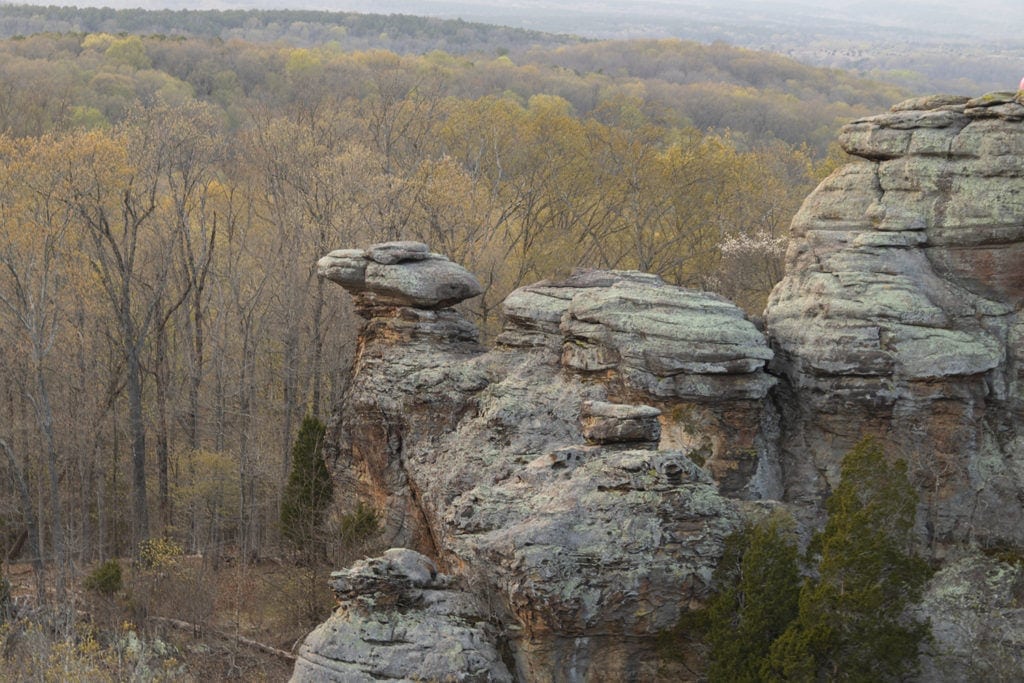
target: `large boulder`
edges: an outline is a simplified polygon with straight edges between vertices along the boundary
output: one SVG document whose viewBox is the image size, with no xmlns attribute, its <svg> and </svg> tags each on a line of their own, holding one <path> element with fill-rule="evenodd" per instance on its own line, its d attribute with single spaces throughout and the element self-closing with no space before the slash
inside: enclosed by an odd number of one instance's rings
<svg viewBox="0 0 1024 683">
<path fill-rule="evenodd" d="M 514 679 L 501 659 L 498 630 L 487 621 L 485 606 L 478 597 L 455 586 L 454 578 L 440 573 L 429 558 L 405 548 L 392 548 L 379 557 L 359 561 L 349 569 L 333 573 L 331 583 L 340 602 L 332 616 L 308 635 L 301 646 L 291 681 L 295 683 L 371 683 L 382 680 L 450 681 L 454 683 L 510 683 Z"/>
</svg>

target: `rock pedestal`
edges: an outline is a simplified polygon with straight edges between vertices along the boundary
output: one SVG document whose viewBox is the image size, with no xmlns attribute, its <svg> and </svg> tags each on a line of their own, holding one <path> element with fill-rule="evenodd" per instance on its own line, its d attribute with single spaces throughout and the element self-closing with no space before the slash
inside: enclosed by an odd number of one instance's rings
<svg viewBox="0 0 1024 683">
<path fill-rule="evenodd" d="M 514 679 L 503 662 L 499 650 L 499 633 L 487 620 L 485 611 L 477 597 L 455 587 L 453 578 L 439 573 L 429 558 L 408 549 L 393 548 L 380 557 L 359 561 L 350 568 L 333 574 L 331 583 L 340 602 L 334 614 L 307 637 L 301 647 L 291 681 L 295 683 L 333 682 L 366 683 L 383 680 L 449 681 L 463 683 L 511 683 Z"/>
</svg>

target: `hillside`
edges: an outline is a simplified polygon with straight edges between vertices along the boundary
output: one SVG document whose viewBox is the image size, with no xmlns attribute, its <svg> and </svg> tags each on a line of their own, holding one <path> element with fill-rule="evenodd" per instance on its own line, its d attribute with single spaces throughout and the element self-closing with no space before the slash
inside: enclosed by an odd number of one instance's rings
<svg viewBox="0 0 1024 683">
<path fill-rule="evenodd" d="M 0 376 L 0 479 L 11 484 L 0 488 L 0 620 L 4 666 L 18 677 L 118 678 L 138 666 L 172 677 L 256 679 L 264 656 L 288 669 L 297 642 L 330 611 L 328 573 L 393 540 L 394 525 L 428 534 L 422 520 L 397 520 L 384 500 L 337 484 L 332 502 L 305 491 L 299 463 L 316 463 L 317 437 L 297 438 L 301 425 L 329 419 L 353 389 L 360 341 L 361 315 L 394 308 L 395 300 L 372 296 L 358 303 L 332 294 L 316 274 L 317 259 L 339 247 L 399 242 L 401 255 L 374 252 L 376 259 L 414 259 L 442 268 L 420 243 L 464 266 L 477 286 L 455 313 L 430 308 L 451 302 L 451 291 L 430 299 L 424 313 L 391 310 L 380 339 L 422 344 L 446 334 L 472 353 L 509 339 L 504 329 L 510 293 L 543 278 L 568 278 L 576 268 L 644 272 L 639 284 L 704 290 L 694 307 L 727 312 L 749 357 L 713 347 L 691 363 L 658 348 L 659 326 L 639 333 L 656 344 L 640 353 L 656 372 L 642 381 L 662 386 L 655 373 L 677 367 L 757 366 L 770 354 L 755 323 L 783 272 L 789 226 L 807 193 L 848 158 L 834 142 L 843 123 L 886 110 L 905 95 L 898 88 L 748 49 L 678 40 L 589 41 L 433 19 L 293 12 L 123 12 L 23 8 L 0 9 L 0 25 L 17 34 L 0 42 Z M 581 367 L 631 367 L 638 357 L 602 345 L 631 327 L 616 314 L 611 328 L 580 319 L 570 355 Z M 506 425 L 498 441 L 517 431 L 525 387 L 509 384 L 507 405 L 472 428 Z M 551 320 L 527 307 L 519 341 L 552 338 Z M 737 467 L 733 490 L 751 490 L 739 461 L 757 443 L 750 440 L 708 469 Z M 773 413 L 758 410 L 727 415 L 752 438 Z M 485 386 L 501 364 L 454 379 L 467 396 Z M 341 255 L 341 275 L 379 271 L 385 262 Z M 444 421 L 466 416 L 437 406 L 425 412 L 426 444 Z M 774 381 L 759 371 L 735 390 L 759 401 Z M 452 378 L 417 374 L 423 399 Z M 687 465 L 706 500 L 718 500 L 708 476 Z M 563 424 L 575 431 L 577 405 L 562 400 Z M 374 402 L 359 423 L 378 436 Z M 675 520 L 680 534 L 690 534 L 700 514 Z M 691 384 L 705 395 L 717 381 L 703 376 Z M 394 385 L 414 380 L 396 363 Z M 681 477 L 673 459 L 652 464 Z M 295 515 L 293 501 L 305 501 L 311 515 Z M 615 458 L 615 471 L 635 464 Z"/>
<path fill-rule="evenodd" d="M 675 38 L 709 44 L 717 42 L 789 56 L 811 66 L 836 68 L 897 85 L 918 94 L 937 92 L 981 92 L 1011 88 L 1019 81 L 1024 44 L 1015 28 L 1024 20 L 1019 3 L 990 0 L 981 5 L 938 0 L 895 3 L 870 0 L 837 3 L 734 0 L 727 2 L 631 2 L 627 9 L 613 3 L 593 2 L 569 5 L 558 0 L 526 1 L 513 4 L 493 2 L 460 3 L 443 0 L 352 0 L 328 5 L 310 0 L 301 3 L 305 10 L 282 11 L 255 0 L 224 3 L 225 12 L 193 11 L 167 0 L 142 4 L 153 8 L 172 7 L 163 11 L 53 8 L 0 5 L 0 35 L 26 35 L 42 31 L 120 31 L 229 37 L 257 40 L 283 39 L 307 46 L 318 40 L 338 40 L 349 49 L 383 48 L 399 52 L 422 53 L 435 48 L 455 53 L 478 52 L 486 54 L 522 49 L 527 45 L 550 46 L 590 40 L 656 39 Z M 341 14 L 326 9 L 345 9 Z"/>
</svg>

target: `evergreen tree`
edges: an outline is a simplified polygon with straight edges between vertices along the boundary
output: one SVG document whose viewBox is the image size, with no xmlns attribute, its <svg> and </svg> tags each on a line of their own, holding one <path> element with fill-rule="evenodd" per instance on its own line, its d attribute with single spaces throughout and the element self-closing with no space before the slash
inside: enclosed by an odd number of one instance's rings
<svg viewBox="0 0 1024 683">
<path fill-rule="evenodd" d="M 759 681 L 761 668 L 773 642 L 796 617 L 800 583 L 797 561 L 797 545 L 786 525 L 777 515 L 733 535 L 728 539 L 722 561 L 716 569 L 716 582 L 721 588 L 709 604 L 707 612 L 708 622 L 707 641 L 711 651 L 707 680 L 734 683 Z"/>
<path fill-rule="evenodd" d="M 878 442 L 867 437 L 843 458 L 840 483 L 826 504 L 829 517 L 824 531 L 812 541 L 812 550 L 820 553 L 819 580 L 806 583 L 800 593 L 798 617 L 772 646 L 769 660 L 761 673 L 766 680 L 828 680 L 869 681 L 902 680 L 916 670 L 919 646 L 929 633 L 928 625 L 913 621 L 906 614 L 906 608 L 919 600 L 930 571 L 926 563 L 912 552 L 912 532 L 918 495 L 908 480 L 904 462 L 888 463 Z"/>
<path fill-rule="evenodd" d="M 305 416 L 292 449 L 292 466 L 281 504 L 281 522 L 283 535 L 299 549 L 313 551 L 319 544 L 316 537 L 333 494 L 333 485 L 328 471 L 321 455 L 321 449 L 325 433 L 325 426 L 315 416 Z"/>
</svg>

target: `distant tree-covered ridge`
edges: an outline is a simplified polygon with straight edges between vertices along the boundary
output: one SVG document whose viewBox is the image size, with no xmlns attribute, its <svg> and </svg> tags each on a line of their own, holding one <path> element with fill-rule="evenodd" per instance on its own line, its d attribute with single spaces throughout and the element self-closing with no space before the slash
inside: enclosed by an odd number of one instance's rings
<svg viewBox="0 0 1024 683">
<path fill-rule="evenodd" d="M 454 54 L 477 53 L 501 53 L 513 49 L 521 50 L 533 46 L 550 46 L 581 42 L 581 38 L 489 24 L 398 14 L 369 14 L 307 10 L 169 10 L 124 9 L 19 5 L 0 5 L 0 37 L 26 36 L 41 33 L 123 33 L 247 40 L 254 42 L 283 42 L 297 46 L 309 46 L 333 42 L 347 49 L 388 49 L 399 53 L 419 54 L 439 49 Z"/>
</svg>

